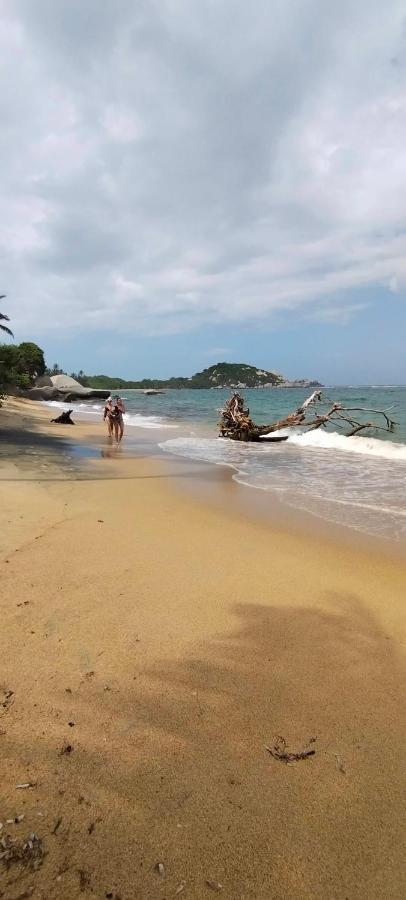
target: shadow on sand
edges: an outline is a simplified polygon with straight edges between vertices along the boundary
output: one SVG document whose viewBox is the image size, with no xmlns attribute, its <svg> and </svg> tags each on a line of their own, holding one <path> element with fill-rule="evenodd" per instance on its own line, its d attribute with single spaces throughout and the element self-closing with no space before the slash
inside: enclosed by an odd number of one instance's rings
<svg viewBox="0 0 406 900">
<path fill-rule="evenodd" d="M 49 852 L 43 867 L 34 877 L 40 896 L 66 898 L 85 896 L 103 897 L 115 889 L 124 900 L 173 897 L 184 882 L 184 896 L 196 900 L 213 895 L 205 880 L 219 882 L 226 900 L 300 900 L 304 898 L 367 900 L 404 897 L 400 864 L 402 808 L 401 787 L 404 777 L 404 743 L 401 733 L 404 668 L 388 640 L 356 595 L 331 595 L 318 598 L 329 604 L 332 611 L 247 604 L 236 607 L 237 629 L 191 647 L 186 658 L 164 659 L 151 666 L 140 663 L 138 632 L 126 621 L 126 641 L 122 660 L 110 659 L 108 646 L 100 659 L 86 661 L 94 672 L 70 685 L 71 694 L 56 673 L 46 710 L 37 710 L 33 690 L 32 739 L 45 780 L 26 801 L 48 813 L 42 824 Z M 289 767 L 271 758 L 264 747 L 282 734 L 292 750 L 302 749 L 310 737 L 316 737 L 316 755 Z M 26 759 L 29 752 L 18 740 L 18 721 L 1 740 L 7 758 Z M 63 737 L 73 740 L 76 751 L 69 756 L 57 756 Z M 153 870 L 159 860 L 166 866 L 164 879 Z M 77 666 L 77 647 L 72 633 L 72 664 Z M 45 834 L 61 818 L 56 835 Z M 19 886 L 34 882 L 32 875 L 19 882 Z M 66 724 L 71 717 L 76 725 L 70 730 Z M 117 600 L 118 630 L 121 611 Z M 56 664 L 58 643 L 53 642 Z"/>
</svg>

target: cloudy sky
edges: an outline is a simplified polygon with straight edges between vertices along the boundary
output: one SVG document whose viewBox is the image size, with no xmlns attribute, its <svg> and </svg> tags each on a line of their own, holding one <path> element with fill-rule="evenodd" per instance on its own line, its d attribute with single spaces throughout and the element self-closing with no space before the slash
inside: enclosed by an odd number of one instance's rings
<svg viewBox="0 0 406 900">
<path fill-rule="evenodd" d="M 402 0 L 187 0 L 0 0 L 1 197 L 0 286 L 17 340 L 35 339 L 45 348 L 48 360 L 68 368 L 129 376 L 187 374 L 221 359 L 252 362 L 295 376 L 316 376 L 328 381 L 406 382 L 406 6 Z"/>
</svg>

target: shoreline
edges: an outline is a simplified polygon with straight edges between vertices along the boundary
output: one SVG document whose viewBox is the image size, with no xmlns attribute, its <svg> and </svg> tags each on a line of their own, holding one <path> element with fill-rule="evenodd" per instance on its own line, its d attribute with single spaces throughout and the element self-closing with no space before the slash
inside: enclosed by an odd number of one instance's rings
<svg viewBox="0 0 406 900">
<path fill-rule="evenodd" d="M 218 463 L 195 459 L 161 449 L 160 444 L 165 443 L 169 435 L 187 436 L 191 433 L 180 424 L 176 430 L 131 426 L 127 427 L 124 441 L 117 455 L 122 459 L 130 459 L 137 455 L 140 445 L 147 456 L 158 460 L 173 474 L 179 470 L 180 478 L 174 480 L 176 488 L 188 492 L 220 509 L 226 504 L 232 509 L 234 515 L 247 516 L 254 521 L 258 519 L 276 529 L 288 533 L 292 531 L 299 536 L 311 534 L 315 540 L 337 542 L 361 551 L 402 561 L 406 561 L 406 535 L 398 538 L 374 534 L 352 525 L 336 522 L 320 513 L 301 508 L 289 503 L 275 491 L 261 488 L 238 479 L 238 470 L 232 465 L 225 462 Z M 95 422 L 95 416 L 82 410 L 75 410 L 81 417 L 74 433 L 66 426 L 62 426 L 59 435 L 80 446 L 84 444 L 95 447 L 94 460 L 100 452 L 105 459 L 116 457 L 115 447 L 106 441 L 103 422 Z M 44 409 L 52 408 L 34 401 L 24 401 L 37 419 L 49 425 L 48 413 Z M 231 488 L 226 490 L 227 481 L 231 483 Z M 190 477 L 185 478 L 186 471 Z"/>
<path fill-rule="evenodd" d="M 181 895 L 197 900 L 213 894 L 207 882 L 219 884 L 226 900 L 322 900 L 402 898 L 405 890 L 402 864 L 405 659 L 405 564 L 330 539 L 283 528 L 234 508 L 235 483 L 215 466 L 201 497 L 195 495 L 196 467 L 148 456 L 148 440 L 139 439 L 137 455 L 119 460 L 81 457 L 56 463 L 68 426 L 49 426 L 45 419 L 37 429 L 52 472 L 38 470 L 38 455 L 25 459 L 21 442 L 21 478 L 1 482 L 1 609 L 0 750 L 3 776 L 0 822 L 23 815 L 25 819 L 4 828 L 16 838 L 35 831 L 48 852 L 39 871 L 0 871 L 0 890 L 11 900 L 29 889 L 52 900 L 116 894 L 123 900 L 169 898 L 184 884 Z M 301 751 L 314 736 L 315 757 L 286 766 L 266 752 L 280 734 L 292 751 Z M 29 406 L 20 410 L 20 439 L 32 440 Z M 68 429 L 86 445 L 87 426 Z M 16 790 L 20 783 L 33 783 L 32 789 Z"/>
</svg>

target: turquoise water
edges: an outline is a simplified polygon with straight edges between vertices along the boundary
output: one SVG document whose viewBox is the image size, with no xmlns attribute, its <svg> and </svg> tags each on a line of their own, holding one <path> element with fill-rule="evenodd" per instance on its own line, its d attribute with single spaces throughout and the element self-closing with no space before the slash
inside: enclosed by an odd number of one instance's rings
<svg viewBox="0 0 406 900">
<path fill-rule="evenodd" d="M 214 428 L 219 418 L 219 410 L 230 395 L 230 390 L 176 390 L 161 395 L 147 396 L 135 391 L 126 391 L 122 395 L 126 402 L 128 412 L 147 417 L 157 417 L 169 423 L 184 423 L 199 422 Z M 406 387 L 381 387 L 334 387 L 323 389 L 323 394 L 330 399 L 339 401 L 348 406 L 363 406 L 380 409 L 395 406 L 390 415 L 399 421 L 399 426 L 393 434 L 375 433 L 382 439 L 406 443 Z M 273 422 L 299 406 L 313 389 L 302 389 L 254 389 L 241 391 L 255 421 L 262 423 Z"/>
<path fill-rule="evenodd" d="M 289 440 L 279 444 L 242 444 L 218 438 L 216 424 L 219 420 L 221 407 L 230 395 L 230 390 L 189 390 L 169 391 L 161 395 L 147 396 L 137 391 L 126 391 L 122 395 L 126 405 L 126 437 L 134 439 L 147 427 L 152 440 L 156 440 L 162 450 L 170 454 L 230 467 L 235 480 L 247 486 L 276 494 L 283 503 L 344 526 L 387 539 L 399 541 L 406 539 L 406 387 L 386 386 L 358 387 L 327 387 L 322 391 L 326 398 L 353 407 L 359 406 L 390 410 L 389 415 L 399 423 L 392 434 L 372 430 L 350 438 L 330 427 L 307 433 L 300 429 L 285 430 Z M 280 419 L 300 405 L 312 390 L 306 389 L 241 390 L 255 422 L 265 423 Z M 77 417 L 100 418 L 103 405 L 91 401 L 75 405 Z"/>
</svg>

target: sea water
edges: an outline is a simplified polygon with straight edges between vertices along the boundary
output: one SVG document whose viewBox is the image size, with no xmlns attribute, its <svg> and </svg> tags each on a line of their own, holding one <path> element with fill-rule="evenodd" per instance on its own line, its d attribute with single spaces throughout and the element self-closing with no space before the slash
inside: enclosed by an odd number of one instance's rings
<svg viewBox="0 0 406 900">
<path fill-rule="evenodd" d="M 175 455 L 230 467 L 236 481 L 263 491 L 273 492 L 285 503 L 331 521 L 381 537 L 400 540 L 406 536 L 406 386 L 342 387 L 323 388 L 324 396 L 348 406 L 390 410 L 388 415 L 399 423 L 393 433 L 371 431 L 350 438 L 333 429 L 305 432 L 301 429 L 284 430 L 289 440 L 279 444 L 241 444 L 218 438 L 216 426 L 222 406 L 230 395 L 230 390 L 177 390 L 155 395 L 146 395 L 137 391 L 121 392 L 127 408 L 126 424 L 131 430 L 139 427 L 159 430 L 159 445 L 162 450 Z M 300 405 L 309 393 L 309 389 L 278 389 L 242 390 L 253 419 L 259 423 L 271 422 L 281 418 Z M 102 403 L 89 402 L 75 404 L 75 408 L 90 416 L 100 416 Z M 371 412 L 368 417 L 377 422 L 380 417 Z"/>
</svg>

